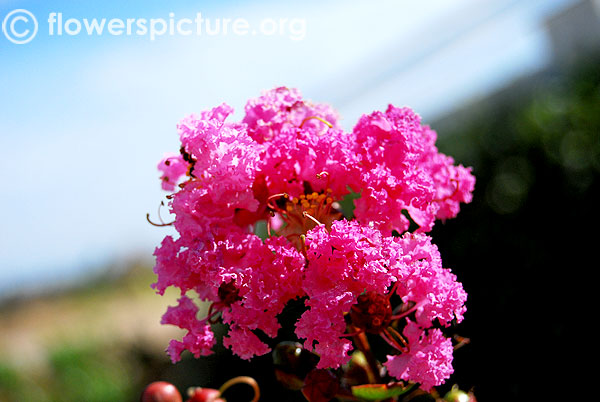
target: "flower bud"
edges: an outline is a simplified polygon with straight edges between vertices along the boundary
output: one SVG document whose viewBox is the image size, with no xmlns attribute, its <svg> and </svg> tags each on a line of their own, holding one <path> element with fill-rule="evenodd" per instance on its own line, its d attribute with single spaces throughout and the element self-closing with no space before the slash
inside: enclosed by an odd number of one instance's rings
<svg viewBox="0 0 600 402">
<path fill-rule="evenodd" d="M 185 402 L 224 402 L 224 399 L 220 398 L 221 394 L 220 390 L 208 388 L 195 387 L 197 388 L 189 388 L 188 393 L 189 399 Z"/>
<path fill-rule="evenodd" d="M 157 381 L 149 384 L 145 389 L 141 397 L 141 402 L 182 402 L 182 398 L 180 393 L 174 385 L 167 382 L 161 381 Z"/>
</svg>

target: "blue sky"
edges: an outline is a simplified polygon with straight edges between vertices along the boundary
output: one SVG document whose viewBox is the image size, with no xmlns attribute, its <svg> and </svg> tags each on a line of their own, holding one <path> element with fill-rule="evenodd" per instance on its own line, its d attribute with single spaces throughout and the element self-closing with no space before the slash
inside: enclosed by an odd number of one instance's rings
<svg viewBox="0 0 600 402">
<path fill-rule="evenodd" d="M 541 68 L 549 59 L 549 44 L 541 24 L 544 18 L 574 1 L 515 0 L 339 1 L 172 1 L 82 1 L 0 1 L 0 21 L 14 9 L 28 9 L 38 20 L 39 30 L 33 41 L 17 46 L 0 34 L 0 169 L 3 180 L 0 201 L 0 294 L 24 286 L 38 286 L 79 275 L 106 263 L 113 263 L 135 255 L 147 256 L 171 229 L 151 227 L 144 219 L 147 212 L 154 214 L 165 193 L 160 192 L 156 163 L 164 152 L 178 149 L 175 124 L 186 115 L 225 101 L 236 108 L 238 118 L 246 99 L 259 95 L 261 90 L 283 85 L 299 88 L 308 99 L 332 103 L 341 113 L 343 125 L 349 130 L 361 114 L 386 107 L 388 103 L 411 106 L 428 121 L 527 72 Z M 198 11 L 207 18 L 245 18 L 254 26 L 265 19 L 301 19 L 307 23 L 303 40 L 293 40 L 287 35 L 161 36 L 152 41 L 146 35 L 49 36 L 48 17 L 52 12 L 62 13 L 64 19 L 159 18 L 194 18 Z"/>
</svg>

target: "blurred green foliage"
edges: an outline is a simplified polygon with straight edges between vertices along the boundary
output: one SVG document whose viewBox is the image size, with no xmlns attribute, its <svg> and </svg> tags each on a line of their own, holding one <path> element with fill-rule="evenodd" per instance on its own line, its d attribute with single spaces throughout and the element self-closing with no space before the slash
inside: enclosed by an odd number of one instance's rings
<svg viewBox="0 0 600 402">
<path fill-rule="evenodd" d="M 131 366 L 132 362 L 122 358 L 116 351 L 107 350 L 99 345 L 90 344 L 83 346 L 76 346 L 64 345 L 50 352 L 47 367 L 26 371 L 18 368 L 5 365 L 0 366 L 0 400 L 5 401 L 99 401 L 121 401 L 134 400 L 133 395 L 138 393 L 137 386 L 132 380 Z"/>
<path fill-rule="evenodd" d="M 519 82 L 495 98 L 482 102 L 466 112 L 466 118 L 458 122 L 440 137 L 438 145 L 441 150 L 465 165 L 473 166 L 477 177 L 478 195 L 482 194 L 480 187 L 485 186 L 484 196 L 487 203 L 496 213 L 505 214 L 516 212 L 522 207 L 536 178 L 544 176 L 542 166 L 549 166 L 559 174 L 555 180 L 568 186 L 568 190 L 582 195 L 587 191 L 600 171 L 600 69 L 598 63 L 589 62 L 566 75 L 549 73 L 530 81 Z"/>
<path fill-rule="evenodd" d="M 592 266 L 597 235 L 600 165 L 600 62 L 590 59 L 573 71 L 549 71 L 520 81 L 493 97 L 484 100 L 435 127 L 442 134 L 438 143 L 440 149 L 465 165 L 473 166 L 477 181 L 473 202 L 463 207 L 458 217 L 434 228 L 431 236 L 440 248 L 445 266 L 452 268 L 464 285 L 469 295 L 465 320 L 458 328 L 459 334 L 472 338 L 470 344 L 455 353 L 455 373 L 450 380 L 467 390 L 474 386 L 478 400 L 494 401 L 538 399 L 543 399 L 544 390 L 569 381 L 563 368 L 575 366 L 573 351 L 568 347 L 577 336 L 571 332 L 580 327 L 579 315 Z M 559 393 L 568 391 L 569 386 L 553 392 L 553 400 L 562 400 Z"/>
<path fill-rule="evenodd" d="M 49 359 L 51 368 L 53 394 L 58 396 L 57 400 L 68 401 L 106 401 L 129 400 L 135 391 L 131 388 L 129 363 L 109 350 L 100 350 L 91 346 L 76 348 L 66 346 L 53 352 Z"/>
</svg>

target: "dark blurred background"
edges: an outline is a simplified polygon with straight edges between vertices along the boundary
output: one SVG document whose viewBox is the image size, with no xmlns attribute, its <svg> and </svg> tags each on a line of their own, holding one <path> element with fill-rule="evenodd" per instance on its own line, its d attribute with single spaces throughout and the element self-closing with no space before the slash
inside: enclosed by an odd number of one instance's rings
<svg viewBox="0 0 600 402">
<path fill-rule="evenodd" d="M 598 176 L 600 169 L 600 5 L 596 0 L 565 2 L 545 15 L 537 29 L 545 34 L 547 58 L 538 68 L 527 69 L 492 87 L 477 91 L 425 113 L 424 118 L 439 134 L 438 148 L 465 166 L 472 166 L 477 179 L 473 203 L 464 206 L 457 218 L 436 225 L 431 235 L 440 249 L 445 266 L 453 269 L 469 294 L 467 315 L 455 331 L 471 342 L 455 352 L 455 374 L 439 391 L 443 393 L 456 383 L 464 390 L 473 389 L 479 401 L 534 400 L 562 400 L 579 387 L 572 374 L 576 354 L 587 353 L 589 341 L 579 339 L 589 326 L 578 319 L 585 307 L 583 295 L 590 289 L 596 264 L 591 256 L 597 241 Z M 260 382 L 265 401 L 304 400 L 299 394 L 284 390 L 275 381 L 270 354 L 245 363 L 220 346 L 215 355 L 197 360 L 186 354 L 183 361 L 173 366 L 163 352 L 168 340 L 181 332 L 158 325 L 162 312 L 177 299 L 176 291 L 159 298 L 148 286 L 153 282 L 151 249 L 125 256 L 118 252 L 86 264 L 86 275 L 75 275 L 77 279 L 52 282 L 47 274 L 33 286 L 4 286 L 0 306 L 0 401 L 137 401 L 145 384 L 159 379 L 173 382 L 183 392 L 190 386 L 217 387 L 234 375 L 252 375 Z M 401 87 L 396 78 L 427 64 L 427 56 L 415 52 L 408 66 L 398 61 L 376 72 L 368 71 L 353 85 L 346 87 L 329 84 L 339 94 L 313 98 L 330 102 L 354 118 L 355 111 L 367 104 L 347 99 L 377 99 L 394 103 L 386 95 Z M 3 261 L 4 275 L 21 269 L 13 263 L 7 247 Z M 230 394 L 230 401 L 247 400 L 244 386 Z M 430 47 L 431 54 L 443 54 L 449 46 Z M 472 52 L 463 64 L 476 63 L 478 55 Z M 3 123 L 12 128 L 14 116 L 5 115 Z M 142 166 L 153 174 L 154 165 Z M 314 89 L 308 94 L 323 95 Z M 143 220 L 143 210 L 136 219 Z"/>
<path fill-rule="evenodd" d="M 459 122 L 448 117 L 440 126 L 447 124 L 449 135 L 440 141 L 440 148 L 473 167 L 478 180 L 473 203 L 463 209 L 459 218 L 434 228 L 432 236 L 440 247 L 446 265 L 452 267 L 469 292 L 468 313 L 461 329 L 473 342 L 456 353 L 454 378 L 464 389 L 474 385 L 480 400 L 518 400 L 530 395 L 533 400 L 569 400 L 575 384 L 569 384 L 571 375 L 564 372 L 577 366 L 573 349 L 582 322 L 578 319 L 586 309 L 583 298 L 596 266 L 592 254 L 598 240 L 596 231 L 600 165 L 600 62 L 590 54 L 566 70 L 551 70 L 519 81 L 500 93 L 465 112 L 470 116 Z"/>
</svg>

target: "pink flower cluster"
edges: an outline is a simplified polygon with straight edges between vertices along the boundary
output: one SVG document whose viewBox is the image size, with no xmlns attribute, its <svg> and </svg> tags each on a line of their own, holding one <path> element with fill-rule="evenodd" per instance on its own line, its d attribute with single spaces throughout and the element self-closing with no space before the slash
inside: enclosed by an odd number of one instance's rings
<svg viewBox="0 0 600 402">
<path fill-rule="evenodd" d="M 470 203 L 475 180 L 470 171 L 436 150 L 436 134 L 409 109 L 389 106 L 387 110 L 362 116 L 351 133 L 339 128 L 336 112 L 328 106 L 305 101 L 296 89 L 277 88 L 247 102 L 242 122 L 226 121 L 233 110 L 225 104 L 182 120 L 178 126 L 181 145 L 179 154 L 167 154 L 159 164 L 163 189 L 171 191 L 169 205 L 179 237 L 167 236 L 155 252 L 157 281 L 153 286 L 161 295 L 169 285 L 181 290 L 179 305 L 169 308 L 162 321 L 188 331 L 181 341 L 172 340 L 167 351 L 175 363 L 185 348 L 197 356 L 209 354 L 216 341 L 209 325 L 219 319 L 230 327 L 223 344 L 245 360 L 271 351 L 268 339 L 276 336 L 280 327 L 278 316 L 291 300 L 304 299 L 306 310 L 296 324 L 296 333 L 307 348 L 320 355 L 319 368 L 338 367 L 350 359 L 352 331 L 366 331 L 350 318 L 367 293 L 384 302 L 397 295 L 401 305 L 368 328 L 371 333 L 379 333 L 395 348 L 385 364 L 390 375 L 403 380 L 418 382 L 426 389 L 442 383 L 452 372 L 452 342 L 437 328 L 464 319 L 466 293 L 450 270 L 443 268 L 439 252 L 427 234 L 436 221 L 456 217 L 461 203 Z M 206 317 L 200 317 L 193 297 L 211 303 Z M 257 228 L 267 226 L 268 235 L 259 237 Z M 407 232 L 411 219 L 419 227 L 413 232 Z M 387 325 L 394 320 L 401 333 Z"/>
</svg>

